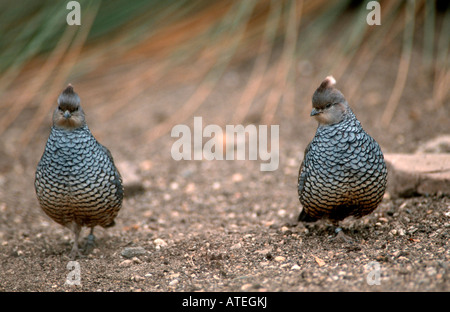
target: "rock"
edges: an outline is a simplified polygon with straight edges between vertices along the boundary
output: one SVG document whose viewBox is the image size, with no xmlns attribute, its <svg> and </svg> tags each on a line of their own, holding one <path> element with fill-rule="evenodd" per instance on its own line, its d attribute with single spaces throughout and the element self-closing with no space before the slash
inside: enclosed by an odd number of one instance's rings
<svg viewBox="0 0 450 312">
<path fill-rule="evenodd" d="M 169 278 L 174 279 L 178 278 L 180 275 L 180 273 L 172 273 L 174 274 L 170 274 Z"/>
<path fill-rule="evenodd" d="M 387 190 L 391 196 L 398 197 L 408 197 L 416 195 L 450 194 L 450 154 L 386 154 L 385 158 L 388 169 L 388 177 Z"/>
<path fill-rule="evenodd" d="M 281 228 L 281 232 L 284 233 L 290 230 L 289 229 L 287 226 L 282 226 Z"/>
<path fill-rule="evenodd" d="M 254 286 L 250 283 L 248 283 L 243 285 L 242 284 L 241 289 L 243 291 L 248 291 Z"/>
<path fill-rule="evenodd" d="M 131 280 L 137 282 L 139 282 L 145 280 L 145 277 L 143 277 L 139 275 L 135 275 L 131 277 Z"/>
<path fill-rule="evenodd" d="M 144 171 L 148 171 L 152 168 L 153 164 L 152 164 L 151 160 L 143 160 L 145 161 L 141 161 L 139 165 L 139 168 Z"/>
<path fill-rule="evenodd" d="M 240 249 L 242 247 L 241 243 L 238 243 L 230 247 L 231 250 Z"/>
<path fill-rule="evenodd" d="M 315 260 L 319 266 L 320 267 L 324 266 L 325 265 L 325 261 L 315 256 L 314 255 Z"/>
<path fill-rule="evenodd" d="M 141 264 L 142 262 L 139 258 L 135 257 L 134 257 L 130 260 L 134 261 L 132 262 L 136 264 Z"/>
<path fill-rule="evenodd" d="M 126 258 L 130 259 L 141 255 L 145 255 L 147 252 L 144 248 L 140 247 L 127 247 L 122 250 L 121 255 Z"/>
<path fill-rule="evenodd" d="M 121 267 L 128 267 L 132 265 L 133 261 L 129 259 L 123 261 L 118 265 Z"/>
<path fill-rule="evenodd" d="M 283 256 L 278 256 L 273 259 L 278 262 L 282 262 L 286 260 L 287 259 Z"/>
<path fill-rule="evenodd" d="M 239 173 L 235 173 L 234 175 L 233 173 L 232 180 L 234 182 L 239 182 L 243 180 L 243 176 Z"/>
<path fill-rule="evenodd" d="M 195 184 L 194 183 L 190 183 L 185 187 L 185 191 L 187 194 L 191 194 L 195 192 L 194 191 L 196 190 Z"/>
<path fill-rule="evenodd" d="M 155 243 L 155 247 L 156 249 L 160 249 L 162 247 L 166 247 L 167 245 L 167 244 L 163 239 L 159 238 L 158 238 L 153 241 L 154 245 Z"/>
</svg>

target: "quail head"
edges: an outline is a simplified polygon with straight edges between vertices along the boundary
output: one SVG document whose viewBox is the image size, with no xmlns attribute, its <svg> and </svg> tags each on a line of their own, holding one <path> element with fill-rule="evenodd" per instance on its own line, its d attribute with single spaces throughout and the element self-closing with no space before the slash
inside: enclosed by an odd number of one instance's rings
<svg viewBox="0 0 450 312">
<path fill-rule="evenodd" d="M 53 114 L 53 125 L 42 156 L 38 164 L 35 176 L 35 189 L 40 206 L 47 215 L 56 222 L 72 230 L 75 238 L 70 257 L 75 258 L 81 254 L 77 244 L 82 226 L 91 228 L 85 248 L 85 252 L 92 248 L 94 241 L 93 231 L 95 226 L 108 227 L 114 225 L 114 220 L 122 206 L 123 192 L 122 180 L 109 150 L 98 142 L 91 133 L 86 123 L 85 116 L 80 104 L 80 98 L 69 84 L 59 97 L 57 106 Z"/>
<path fill-rule="evenodd" d="M 298 187 L 298 195 L 303 208 L 299 216 L 299 221 L 312 222 L 323 218 L 331 220 L 336 226 L 340 221 L 350 216 L 361 217 L 370 213 L 377 208 L 383 197 L 386 187 L 387 171 L 382 152 L 377 142 L 369 135 L 363 129 L 342 93 L 334 87 L 336 82 L 332 76 L 328 76 L 319 86 L 312 97 L 312 109 L 311 114 L 319 123 L 314 137 L 305 150 L 304 158 L 299 170 Z"/>
</svg>

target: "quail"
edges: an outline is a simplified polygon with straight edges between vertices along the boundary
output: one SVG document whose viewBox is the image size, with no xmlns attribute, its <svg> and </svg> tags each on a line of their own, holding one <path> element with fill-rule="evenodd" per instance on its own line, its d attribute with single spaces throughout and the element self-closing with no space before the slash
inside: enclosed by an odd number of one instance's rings
<svg viewBox="0 0 450 312">
<path fill-rule="evenodd" d="M 312 109 L 311 114 L 319 123 L 314 137 L 305 149 L 304 158 L 299 169 L 298 186 L 298 195 L 303 208 L 298 218 L 299 221 L 312 222 L 322 219 L 329 219 L 336 227 L 336 233 L 347 241 L 352 241 L 342 231 L 338 225 L 340 221 L 350 216 L 358 218 L 368 214 L 375 210 L 382 200 L 386 188 L 387 172 L 383 154 L 377 142 L 368 134 L 364 130 L 349 106 L 343 94 L 335 87 L 336 81 L 332 76 L 328 76 L 316 90 L 312 98 Z"/>
<path fill-rule="evenodd" d="M 93 231 L 95 226 L 109 227 L 114 225 L 114 220 L 121 207 L 124 193 L 121 176 L 115 165 L 110 151 L 96 140 L 90 131 L 86 123 L 79 96 L 74 92 L 73 87 L 69 84 L 59 96 L 57 101 L 58 105 L 53 114 L 53 125 L 42 156 L 37 166 L 35 177 L 35 189 L 40 206 L 45 213 L 56 222 L 72 230 L 74 234 L 74 244 L 69 256 L 73 259 L 81 255 L 78 240 L 82 227 L 87 227 L 91 229 L 85 247 L 85 253 L 92 248 L 94 241 Z"/>
</svg>

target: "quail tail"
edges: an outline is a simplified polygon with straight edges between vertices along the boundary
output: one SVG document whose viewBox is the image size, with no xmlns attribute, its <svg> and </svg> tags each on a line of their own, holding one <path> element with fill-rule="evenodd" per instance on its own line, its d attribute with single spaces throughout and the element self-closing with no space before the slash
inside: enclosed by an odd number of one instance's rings
<svg viewBox="0 0 450 312">
<path fill-rule="evenodd" d="M 318 220 L 319 219 L 309 216 L 305 211 L 305 209 L 302 209 L 301 213 L 299 214 L 298 221 L 307 222 L 314 222 Z"/>
</svg>

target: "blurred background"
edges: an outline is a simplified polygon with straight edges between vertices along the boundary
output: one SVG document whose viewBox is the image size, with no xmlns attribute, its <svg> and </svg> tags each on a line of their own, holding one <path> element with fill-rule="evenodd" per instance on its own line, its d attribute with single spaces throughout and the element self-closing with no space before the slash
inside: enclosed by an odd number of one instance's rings
<svg viewBox="0 0 450 312">
<path fill-rule="evenodd" d="M 261 0 L 231 1 L 177 0 L 95 1 L 81 0 L 81 26 L 69 26 L 66 21 L 68 1 L 29 1 L 25 4 L 13 1 L 0 1 L 0 173 L 28 166 L 35 168 L 45 146 L 57 97 L 67 84 L 71 83 L 81 98 L 88 124 L 98 140 L 111 149 L 115 158 L 131 160 L 149 158 L 152 153 L 170 161 L 171 129 L 176 124 L 192 125 L 194 116 L 203 116 L 203 124 L 217 124 L 223 127 L 227 124 L 280 124 L 281 152 L 296 158 L 314 135 L 316 124 L 309 116 L 312 94 L 326 75 L 332 75 L 366 130 L 377 139 L 385 152 L 414 152 L 421 143 L 450 132 L 449 68 L 450 16 L 448 1 L 417 0 L 413 1 L 381 0 L 381 25 L 368 25 L 366 19 L 371 10 L 367 9 L 367 1 L 295 0 Z"/>
</svg>

